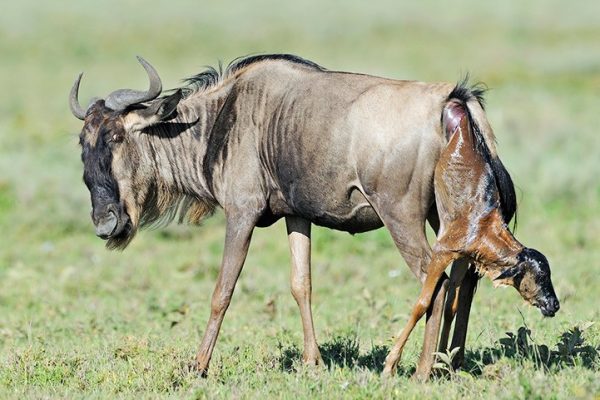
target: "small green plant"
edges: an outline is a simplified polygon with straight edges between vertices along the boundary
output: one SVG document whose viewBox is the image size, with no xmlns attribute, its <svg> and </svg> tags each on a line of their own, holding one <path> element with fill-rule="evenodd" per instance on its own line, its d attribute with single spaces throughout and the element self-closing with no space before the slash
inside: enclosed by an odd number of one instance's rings
<svg viewBox="0 0 600 400">
<path fill-rule="evenodd" d="M 456 347 L 452 349 L 447 349 L 446 352 L 436 352 L 434 353 L 436 357 L 436 361 L 433 366 L 434 370 L 442 371 L 451 375 L 454 371 L 453 362 L 460 350 L 460 347 Z"/>
</svg>

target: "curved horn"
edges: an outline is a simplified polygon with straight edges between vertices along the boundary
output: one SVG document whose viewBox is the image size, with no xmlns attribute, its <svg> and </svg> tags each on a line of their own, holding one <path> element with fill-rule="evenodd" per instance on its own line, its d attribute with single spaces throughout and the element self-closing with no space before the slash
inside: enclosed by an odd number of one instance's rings
<svg viewBox="0 0 600 400">
<path fill-rule="evenodd" d="M 80 120 L 84 120 L 86 112 L 81 106 L 78 101 L 78 92 L 83 73 L 80 73 L 73 86 L 71 90 L 69 99 L 70 103 L 70 108 L 73 115 Z"/>
<path fill-rule="evenodd" d="M 145 60 L 138 55 L 137 58 L 148 74 L 150 84 L 148 91 L 140 91 L 129 89 L 120 89 L 109 94 L 105 100 L 105 104 L 107 107 L 116 111 L 122 111 L 127 107 L 132 105 L 141 103 L 152 100 L 159 96 L 162 90 L 162 84 L 159 76 L 156 70 Z"/>
</svg>

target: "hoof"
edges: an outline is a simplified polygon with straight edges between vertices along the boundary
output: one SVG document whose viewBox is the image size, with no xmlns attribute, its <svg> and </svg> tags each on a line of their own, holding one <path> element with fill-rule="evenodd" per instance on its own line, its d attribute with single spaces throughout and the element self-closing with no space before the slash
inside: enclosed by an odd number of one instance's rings
<svg viewBox="0 0 600 400">
<path fill-rule="evenodd" d="M 422 382 L 424 382 L 428 380 L 432 373 L 433 367 L 433 362 L 429 362 L 431 363 L 419 363 L 417 366 L 416 370 L 412 376 L 411 379 L 415 381 Z M 430 360 L 433 361 L 435 360 Z"/>
<path fill-rule="evenodd" d="M 464 358 L 462 356 L 458 356 L 453 360 L 452 365 L 453 370 L 457 371 L 462 369 L 463 365 Z"/>
<path fill-rule="evenodd" d="M 381 374 L 381 377 L 384 379 L 391 379 L 396 373 L 396 367 L 391 367 L 387 365 L 386 365 L 383 370 Z"/>
<path fill-rule="evenodd" d="M 400 350 L 400 352 L 397 356 L 391 352 L 388 354 L 385 360 L 384 368 L 382 372 L 382 377 L 387 378 L 394 376 L 396 373 L 397 368 L 399 361 L 400 361 L 402 352 Z"/>
<path fill-rule="evenodd" d="M 208 367 L 206 366 L 201 366 L 199 362 L 197 361 L 192 361 L 188 366 L 188 368 L 189 372 L 197 374 L 200 378 L 207 378 L 208 374 Z"/>
<path fill-rule="evenodd" d="M 325 364 L 320 354 L 319 354 L 315 356 L 303 356 L 303 363 L 305 366 L 312 367 L 323 367 Z"/>
<path fill-rule="evenodd" d="M 412 375 L 411 379 L 414 381 L 419 382 L 425 382 L 429 379 L 430 375 L 431 374 L 427 372 L 423 372 L 417 371 Z"/>
</svg>

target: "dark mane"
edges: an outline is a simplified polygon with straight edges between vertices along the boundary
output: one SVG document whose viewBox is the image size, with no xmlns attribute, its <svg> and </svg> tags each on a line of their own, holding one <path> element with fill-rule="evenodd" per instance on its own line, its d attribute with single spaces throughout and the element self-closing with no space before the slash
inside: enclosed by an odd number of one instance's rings
<svg viewBox="0 0 600 400">
<path fill-rule="evenodd" d="M 469 78 L 468 73 L 454 88 L 447 97 L 446 101 L 457 100 L 464 104 L 473 136 L 475 145 L 475 151 L 483 157 L 485 161 L 491 168 L 499 194 L 501 210 L 504 221 L 507 225 L 514 216 L 513 231 L 516 227 L 517 219 L 517 204 L 514 184 L 510 175 L 497 155 L 493 157 L 479 126 L 472 116 L 468 104 L 471 100 L 476 100 L 483 109 L 485 104 L 484 94 L 488 89 L 484 84 L 479 83 L 469 86 L 468 82 Z"/>
<path fill-rule="evenodd" d="M 304 66 L 321 71 L 325 69 L 313 62 L 292 54 L 262 54 L 235 58 L 224 70 L 220 61 L 217 69 L 209 66 L 203 71 L 183 81 L 187 84 L 184 87 L 180 88 L 183 92 L 185 97 L 198 92 L 203 91 L 216 85 L 224 79 L 234 74 L 238 71 L 252 64 L 269 60 L 281 60 Z"/>
</svg>

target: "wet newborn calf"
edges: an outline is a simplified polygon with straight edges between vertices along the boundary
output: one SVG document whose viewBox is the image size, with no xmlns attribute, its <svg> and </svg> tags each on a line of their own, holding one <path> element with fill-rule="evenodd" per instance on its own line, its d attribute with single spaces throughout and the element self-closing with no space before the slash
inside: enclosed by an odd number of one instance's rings
<svg viewBox="0 0 600 400">
<path fill-rule="evenodd" d="M 427 278 L 407 324 L 400 334 L 386 359 L 384 374 L 390 374 L 394 372 L 407 339 L 415 325 L 428 309 L 435 287 L 448 265 L 456 259 L 465 258 L 475 265 L 479 274 L 493 280 L 496 285 L 509 285 L 515 287 L 526 301 L 539 308 L 544 316 L 553 316 L 559 310 L 559 302 L 554 291 L 550 276 L 548 260 L 538 251 L 524 246 L 514 238 L 502 216 L 500 188 L 493 170 L 492 157 L 477 125 L 472 117 L 465 101 L 458 97 L 449 99 L 443 111 L 442 122 L 448 141 L 436 167 L 434 181 L 435 195 L 440 221 L 440 226 L 427 273 Z M 454 282 L 459 287 L 461 277 Z"/>
</svg>

